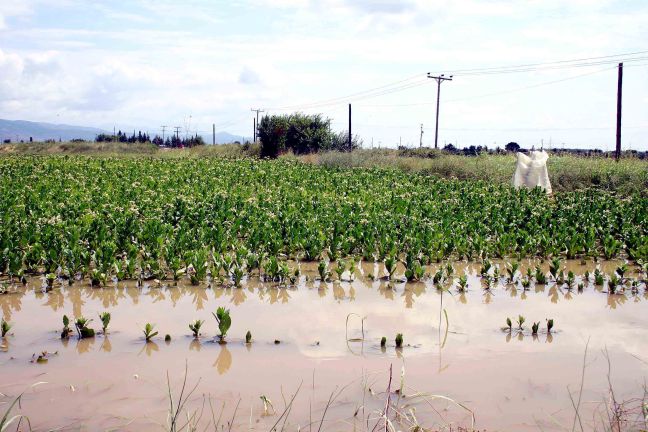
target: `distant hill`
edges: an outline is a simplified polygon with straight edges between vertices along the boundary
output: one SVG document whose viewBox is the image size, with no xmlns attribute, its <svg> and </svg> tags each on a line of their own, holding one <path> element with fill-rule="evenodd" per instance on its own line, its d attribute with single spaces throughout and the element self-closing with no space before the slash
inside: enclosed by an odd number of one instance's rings
<svg viewBox="0 0 648 432">
<path fill-rule="evenodd" d="M 252 141 L 252 139 L 248 137 L 238 136 L 240 135 L 234 135 L 224 131 L 215 133 L 215 140 L 216 144 L 225 144 L 232 143 L 236 141 L 243 143 L 246 141 Z M 206 135 L 201 135 L 206 143 L 211 144 L 212 142 L 212 134 Z"/>
<path fill-rule="evenodd" d="M 0 139 L 4 140 L 9 138 L 13 142 L 23 140 L 27 142 L 32 137 L 34 141 L 43 141 L 49 139 L 68 141 L 74 139 L 94 140 L 97 134 L 104 133 L 111 133 L 101 129 L 89 127 L 76 126 L 61 124 L 56 124 L 18 120 L 8 120 L 0 119 Z"/>
<path fill-rule="evenodd" d="M 35 122 L 20 120 L 10 120 L 0 119 L 0 143 L 9 138 L 12 142 L 18 142 L 22 140 L 28 142 L 31 136 L 34 141 L 44 141 L 48 139 L 67 141 L 75 139 L 94 140 L 97 135 L 102 133 L 109 134 L 113 132 L 97 128 L 39 122 Z M 249 137 L 234 135 L 224 131 L 215 133 L 216 143 L 220 144 L 232 143 L 236 141 L 243 143 L 247 140 L 252 141 Z M 203 138 L 206 143 L 212 144 L 212 134 L 203 134 Z"/>
</svg>

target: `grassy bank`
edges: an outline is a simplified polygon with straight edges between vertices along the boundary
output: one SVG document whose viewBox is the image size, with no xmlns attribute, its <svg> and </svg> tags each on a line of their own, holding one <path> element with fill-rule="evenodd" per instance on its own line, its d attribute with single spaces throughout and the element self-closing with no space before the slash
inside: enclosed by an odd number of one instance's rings
<svg viewBox="0 0 648 432">
<path fill-rule="evenodd" d="M 509 184 L 515 171 L 515 156 L 511 154 L 482 154 L 478 156 L 470 157 L 439 152 L 432 157 L 422 157 L 402 156 L 397 150 L 359 150 L 351 153 L 330 152 L 299 157 L 301 161 L 329 167 L 347 168 L 360 167 L 366 168 L 375 167 L 396 168 L 408 172 L 415 172 L 447 178 L 482 180 L 502 184 Z M 604 157 L 580 157 L 568 155 L 551 156 L 548 161 L 548 171 L 554 191 L 571 191 L 592 187 L 624 194 L 637 192 L 646 194 L 648 190 L 648 162 L 634 158 L 623 158 L 618 162 Z"/>
</svg>

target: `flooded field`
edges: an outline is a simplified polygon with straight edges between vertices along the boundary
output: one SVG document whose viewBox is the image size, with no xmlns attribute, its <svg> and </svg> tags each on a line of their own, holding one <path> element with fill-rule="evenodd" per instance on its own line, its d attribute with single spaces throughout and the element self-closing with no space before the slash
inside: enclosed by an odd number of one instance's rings
<svg viewBox="0 0 648 432">
<path fill-rule="evenodd" d="M 440 291 L 430 278 L 418 283 L 390 282 L 375 276 L 385 274 L 381 264 L 362 263 L 351 282 L 347 271 L 341 281 L 320 282 L 317 278 L 317 265 L 301 263 L 301 275 L 295 287 L 285 288 L 252 277 L 239 288 L 204 284 L 192 287 L 188 281 L 119 282 L 95 289 L 86 281 L 57 281 L 49 292 L 44 280 L 33 278 L 0 296 L 0 310 L 12 327 L 0 349 L 0 413 L 23 390 L 22 406 L 13 413 L 28 415 L 33 430 L 168 430 L 169 400 L 167 378 L 169 374 L 175 409 L 187 366 L 187 386 L 183 397 L 197 384 L 179 418 L 178 431 L 192 412 L 201 430 L 363 430 L 384 429 L 383 417 L 392 367 L 389 417 L 396 430 L 415 430 L 416 425 L 432 430 L 462 427 L 483 430 L 609 430 L 613 413 L 624 414 L 617 423 L 621 430 L 645 429 L 645 379 L 648 374 L 648 295 L 644 281 L 609 295 L 607 286 L 581 280 L 586 271 L 593 272 L 597 264 L 604 273 L 612 273 L 620 263 L 611 261 L 599 263 L 566 262 L 565 271 L 572 270 L 584 289 L 559 287 L 553 282 L 524 289 L 520 282 L 506 285 L 503 277 L 485 291 L 479 264 L 454 263 L 454 276 Z M 61 340 L 62 316 L 94 318 L 89 327 L 102 328 L 97 315 L 107 310 L 113 315 L 108 334 L 80 340 L 75 336 Z M 233 322 L 224 345 L 214 341 L 219 328 L 212 314 L 220 305 L 229 308 Z M 187 324 L 197 319 L 205 320 L 200 339 L 193 338 Z M 159 334 L 146 344 L 142 331 L 146 323 L 155 324 Z M 458 276 L 467 274 L 467 292 L 457 292 Z M 394 348 L 395 334 L 403 333 L 403 349 Z M 626 277 L 643 278 L 631 264 Z M 516 330 L 519 314 L 526 318 L 522 331 Z M 46 363 L 34 361 L 44 350 L 48 352 Z M 513 331 L 503 330 L 508 316 L 513 322 Z M 546 319 L 554 319 L 554 329 L 547 333 Z M 248 330 L 252 333 L 252 344 L 243 341 Z M 532 334 L 533 322 L 540 322 L 538 334 Z M 536 263 L 524 261 L 520 273 Z M 387 337 L 386 347 L 380 347 L 381 337 Z M 425 269 L 432 275 L 437 265 Z"/>
</svg>

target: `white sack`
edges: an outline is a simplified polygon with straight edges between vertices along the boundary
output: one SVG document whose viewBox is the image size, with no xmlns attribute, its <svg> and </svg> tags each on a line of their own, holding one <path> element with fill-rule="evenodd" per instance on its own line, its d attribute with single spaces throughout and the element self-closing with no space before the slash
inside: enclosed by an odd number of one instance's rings
<svg viewBox="0 0 648 432">
<path fill-rule="evenodd" d="M 552 194 L 552 190 L 548 174 L 546 163 L 548 159 L 548 154 L 544 151 L 531 151 L 529 156 L 519 152 L 517 154 L 517 164 L 515 173 L 513 177 L 513 186 L 517 188 L 524 186 L 531 188 L 538 186 L 546 190 L 548 194 Z"/>
</svg>

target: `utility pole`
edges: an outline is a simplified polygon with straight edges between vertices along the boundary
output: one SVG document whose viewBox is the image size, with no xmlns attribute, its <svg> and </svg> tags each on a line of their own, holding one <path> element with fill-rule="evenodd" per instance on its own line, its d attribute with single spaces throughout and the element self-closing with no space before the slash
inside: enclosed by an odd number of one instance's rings
<svg viewBox="0 0 648 432">
<path fill-rule="evenodd" d="M 616 134 L 616 152 L 615 156 L 617 161 L 620 159 L 621 151 L 621 131 L 622 109 L 622 91 L 623 69 L 623 64 L 622 62 L 618 64 L 618 74 L 617 97 L 617 111 Z"/>
<path fill-rule="evenodd" d="M 422 123 L 420 126 L 420 146 L 418 147 L 422 148 L 422 139 L 424 131 L 423 127 L 425 126 Z"/>
<path fill-rule="evenodd" d="M 257 129 L 256 118 L 253 117 L 253 142 L 256 142 L 256 135 Z"/>
<path fill-rule="evenodd" d="M 176 138 L 179 142 L 179 130 L 183 127 L 179 126 L 174 126 L 173 128 L 175 129 L 176 137 Z"/>
<path fill-rule="evenodd" d="M 256 135 L 257 129 L 257 127 L 259 119 L 259 114 L 260 112 L 264 112 L 264 110 L 260 109 L 251 109 L 252 112 L 256 112 L 256 120 L 253 137 L 255 143 L 257 139 L 257 133 Z"/>
<path fill-rule="evenodd" d="M 213 145 L 217 144 L 215 142 L 215 125 L 213 122 L 212 127 L 213 138 L 212 142 L 213 140 Z"/>
<path fill-rule="evenodd" d="M 438 133 L 439 115 L 440 93 L 440 86 L 443 81 L 452 81 L 453 76 L 445 77 L 443 73 L 439 76 L 433 76 L 429 72 L 426 77 L 434 79 L 437 81 L 437 94 L 436 115 L 435 138 L 435 149 L 438 148 Z"/>
<path fill-rule="evenodd" d="M 161 126 L 160 126 L 162 130 L 162 141 L 164 144 L 165 138 L 165 131 L 168 126 L 167 125 L 163 125 Z"/>
<path fill-rule="evenodd" d="M 352 107 L 350 103 L 348 105 L 348 130 L 349 128 L 348 135 L 348 143 L 349 151 L 351 151 L 352 147 Z"/>
</svg>

